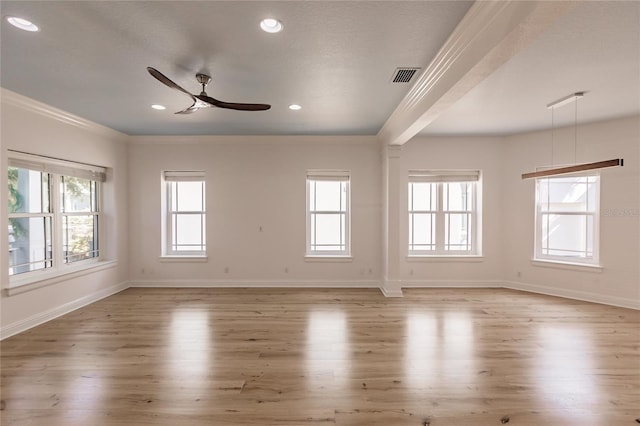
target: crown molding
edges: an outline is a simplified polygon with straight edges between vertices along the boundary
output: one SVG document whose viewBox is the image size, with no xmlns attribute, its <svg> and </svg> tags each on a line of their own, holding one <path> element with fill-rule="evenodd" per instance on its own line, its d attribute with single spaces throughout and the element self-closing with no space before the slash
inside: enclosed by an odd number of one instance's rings
<svg viewBox="0 0 640 426">
<path fill-rule="evenodd" d="M 52 119 L 62 123 L 106 137 L 121 140 L 126 140 L 128 135 L 107 127 L 88 120 L 65 111 L 9 90 L 4 88 L 0 88 L 0 99 L 3 105 L 11 106 Z"/>
<path fill-rule="evenodd" d="M 391 115 L 378 134 L 382 143 L 401 146 L 432 122 L 442 113 L 510 59 L 520 52 L 561 17 L 575 7 L 576 2 L 526 2 L 514 0 L 502 1 L 477 1 L 472 6 L 438 53 Z"/>
<path fill-rule="evenodd" d="M 241 145 L 368 145 L 376 149 L 379 145 L 378 138 L 374 135 L 167 135 L 142 135 L 140 136 L 129 136 L 129 143 L 136 145 L 228 145 L 234 146 Z"/>
</svg>

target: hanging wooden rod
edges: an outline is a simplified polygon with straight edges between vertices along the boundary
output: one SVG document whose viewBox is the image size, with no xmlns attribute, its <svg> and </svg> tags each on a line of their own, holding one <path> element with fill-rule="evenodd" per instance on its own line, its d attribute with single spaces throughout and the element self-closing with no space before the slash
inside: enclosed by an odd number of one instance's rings
<svg viewBox="0 0 640 426">
<path fill-rule="evenodd" d="M 522 174 L 522 179 L 528 179 L 567 174 L 590 170 L 606 168 L 610 167 L 623 166 L 623 159 L 613 159 L 611 160 L 581 164 L 550 169 L 534 172 Z"/>
</svg>

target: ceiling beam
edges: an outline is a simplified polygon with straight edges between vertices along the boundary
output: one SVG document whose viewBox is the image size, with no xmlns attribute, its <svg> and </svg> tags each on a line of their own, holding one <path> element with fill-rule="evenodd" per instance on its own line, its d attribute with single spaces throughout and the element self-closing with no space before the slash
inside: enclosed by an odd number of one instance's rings
<svg viewBox="0 0 640 426">
<path fill-rule="evenodd" d="M 559 18 L 575 7 L 576 2 L 564 2 L 503 0 L 501 1 L 476 1 L 472 6 L 438 53 L 391 115 L 378 133 L 378 137 L 383 143 L 393 145 L 402 145 L 426 127 L 448 108 L 514 56 L 521 51 L 554 23 Z"/>
</svg>

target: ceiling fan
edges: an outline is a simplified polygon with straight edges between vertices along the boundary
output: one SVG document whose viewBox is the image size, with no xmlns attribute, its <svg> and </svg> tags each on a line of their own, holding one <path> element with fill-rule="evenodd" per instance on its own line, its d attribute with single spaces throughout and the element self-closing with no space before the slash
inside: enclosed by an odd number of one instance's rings
<svg viewBox="0 0 640 426">
<path fill-rule="evenodd" d="M 174 82 L 153 67 L 147 67 L 148 72 L 159 81 L 169 87 L 177 90 L 191 97 L 194 103 L 191 106 L 183 110 L 177 112 L 174 114 L 189 114 L 203 108 L 209 108 L 213 106 L 221 108 L 231 109 L 245 111 L 259 111 L 271 109 L 271 105 L 267 104 L 241 103 L 232 103 L 220 101 L 207 95 L 204 88 L 210 83 L 211 77 L 205 74 L 200 73 L 196 74 L 196 79 L 202 86 L 202 92 L 198 95 L 192 94 Z"/>
</svg>

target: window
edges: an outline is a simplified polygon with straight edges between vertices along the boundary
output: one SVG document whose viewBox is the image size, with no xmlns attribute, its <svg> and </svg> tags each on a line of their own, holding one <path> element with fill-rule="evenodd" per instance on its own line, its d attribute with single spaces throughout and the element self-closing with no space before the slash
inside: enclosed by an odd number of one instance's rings
<svg viewBox="0 0 640 426">
<path fill-rule="evenodd" d="M 480 255 L 478 217 L 479 196 L 478 185 L 480 173 L 476 171 L 410 171 L 408 187 L 409 255 L 420 256 Z"/>
<path fill-rule="evenodd" d="M 598 264 L 599 188 L 599 176 L 595 175 L 583 176 L 543 178 L 536 180 L 536 219 L 535 260 L 548 260 L 571 263 Z"/>
<path fill-rule="evenodd" d="M 349 190 L 350 176 L 348 171 L 309 171 L 307 175 L 307 256 L 350 256 L 350 216 L 349 209 L 350 199 Z"/>
<path fill-rule="evenodd" d="M 23 276 L 31 272 L 49 270 L 54 274 L 62 271 L 65 265 L 99 258 L 99 199 L 100 185 L 105 179 L 105 172 L 103 168 L 9 151 L 8 184 L 8 208 L 9 276 Z"/>
<path fill-rule="evenodd" d="M 165 206 L 166 218 L 165 242 L 163 254 L 170 256 L 204 256 L 206 252 L 206 220 L 205 185 L 204 172 L 198 171 L 166 171 L 164 175 L 166 190 Z"/>
</svg>

